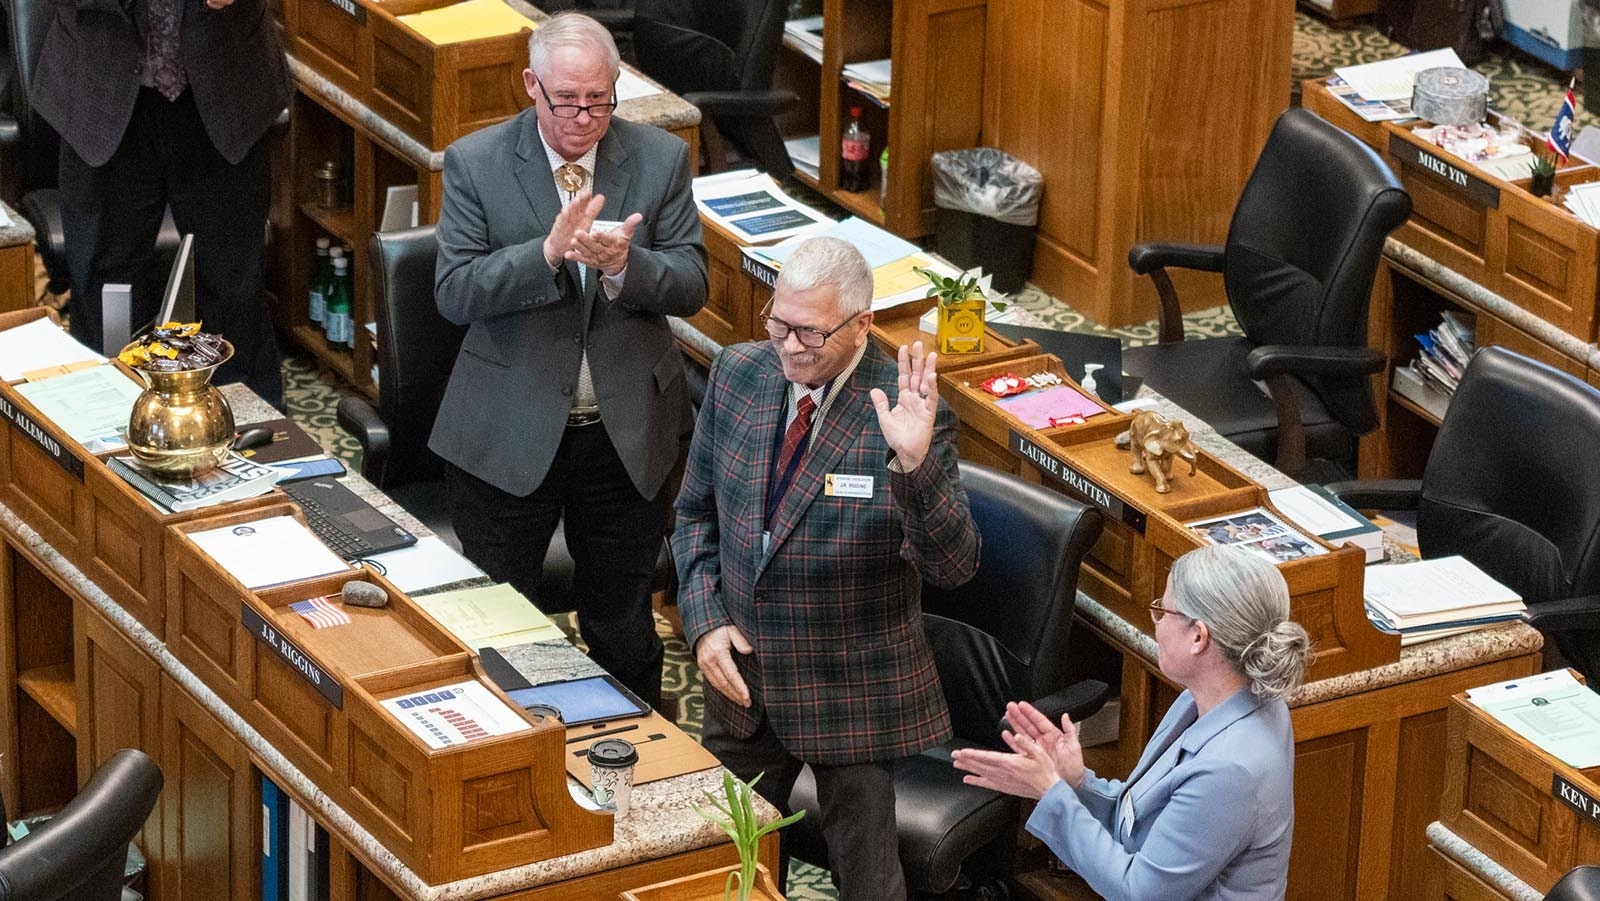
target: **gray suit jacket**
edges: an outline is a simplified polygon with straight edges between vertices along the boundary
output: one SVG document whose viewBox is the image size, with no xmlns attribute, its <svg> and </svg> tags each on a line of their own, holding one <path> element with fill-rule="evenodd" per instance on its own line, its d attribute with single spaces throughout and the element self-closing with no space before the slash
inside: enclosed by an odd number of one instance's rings
<svg viewBox="0 0 1600 901">
<path fill-rule="evenodd" d="M 145 59 L 145 41 L 140 29 L 142 0 L 26 0 L 50 3 L 54 14 L 44 39 L 29 102 L 89 166 L 106 164 L 119 146 L 134 109 Z M 277 28 L 268 11 L 268 0 L 238 0 L 222 10 L 212 10 L 199 0 L 181 0 L 180 51 L 194 100 L 212 144 L 229 163 L 238 163 L 275 122 L 288 103 L 292 87 Z"/>
<path fill-rule="evenodd" d="M 622 293 L 608 301 L 594 272 L 582 290 L 577 265 L 569 262 L 553 273 L 543 258 L 542 244 L 561 207 L 532 108 L 512 119 L 461 138 L 446 150 L 436 278 L 436 303 L 446 320 L 469 326 L 436 420 L 429 446 L 445 460 L 513 495 L 527 496 L 543 481 L 562 437 L 585 345 L 605 428 L 636 488 L 645 498 L 657 495 L 676 461 L 681 439 L 691 426 L 681 355 L 665 316 L 691 316 L 707 299 L 706 257 L 690 188 L 690 166 L 685 142 L 659 129 L 615 119 L 597 148 L 595 190 L 607 199 L 600 218 L 620 221 L 636 211 L 644 217 L 633 235 Z"/>
</svg>

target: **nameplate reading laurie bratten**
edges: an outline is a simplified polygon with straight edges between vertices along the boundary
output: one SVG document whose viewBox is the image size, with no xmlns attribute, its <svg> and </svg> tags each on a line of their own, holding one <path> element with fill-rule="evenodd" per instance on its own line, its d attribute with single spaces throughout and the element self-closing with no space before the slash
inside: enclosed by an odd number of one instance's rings
<svg viewBox="0 0 1600 901">
<path fill-rule="evenodd" d="M 275 626 L 265 621 L 248 603 L 241 604 L 241 622 L 254 637 L 273 651 L 338 709 L 343 709 L 343 690 L 341 685 L 319 667 L 306 653 L 278 631 Z"/>
<path fill-rule="evenodd" d="M 57 465 L 80 482 L 84 479 L 83 461 L 70 452 L 64 444 L 22 410 L 3 396 L 0 396 L 0 410 L 15 429 L 25 436 L 45 453 Z"/>
<path fill-rule="evenodd" d="M 1056 483 L 1064 487 L 1069 496 L 1103 510 L 1113 518 L 1143 535 L 1146 517 L 1142 511 L 1127 505 L 1113 493 L 1048 450 L 1034 443 L 1013 429 L 1009 434 L 1010 449 L 1028 461 Z"/>
<path fill-rule="evenodd" d="M 1469 169 L 1420 147 L 1395 134 L 1391 134 L 1389 150 L 1398 160 L 1413 164 L 1447 183 L 1455 190 L 1492 209 L 1498 209 L 1500 194 L 1498 187 L 1473 173 Z"/>
<path fill-rule="evenodd" d="M 1559 772 L 1553 775 L 1553 793 L 1556 798 L 1577 812 L 1580 820 L 1595 828 L 1600 828 L 1600 800 L 1566 780 Z"/>
</svg>

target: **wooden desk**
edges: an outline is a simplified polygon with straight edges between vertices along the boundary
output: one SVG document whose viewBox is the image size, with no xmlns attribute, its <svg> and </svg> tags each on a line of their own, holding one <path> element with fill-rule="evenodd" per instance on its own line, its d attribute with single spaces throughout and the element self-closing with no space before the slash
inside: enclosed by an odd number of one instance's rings
<svg viewBox="0 0 1600 901">
<path fill-rule="evenodd" d="M 1571 867 L 1600 861 L 1600 815 L 1583 815 L 1554 795 L 1557 778 L 1593 799 L 1600 798 L 1600 766 L 1580 771 L 1559 762 L 1460 695 L 1450 699 L 1444 793 L 1439 822 L 1429 831 L 1432 839 L 1427 899 L 1519 899 L 1529 889 L 1542 896 Z"/>
<path fill-rule="evenodd" d="M 14 210 L 0 201 L 0 210 L 11 222 L 0 229 L 0 312 L 26 309 L 33 306 L 36 299 L 34 254 L 33 245 L 35 234 L 31 226 Z"/>
<path fill-rule="evenodd" d="M 631 815 L 617 822 L 611 842 L 589 850 L 532 861 L 521 841 L 499 849 L 522 855 L 517 864 L 442 884 L 426 882 L 377 837 L 412 821 L 398 810 L 380 822 L 370 811 L 396 799 L 460 826 L 471 848 L 495 847 L 497 831 L 517 821 L 535 795 L 548 798 L 548 786 L 501 784 L 494 769 L 458 773 L 462 785 L 473 784 L 477 800 L 453 808 L 429 787 L 398 777 L 410 752 L 402 747 L 360 746 L 358 730 L 294 741 L 268 740 L 301 714 L 240 704 L 233 686 L 217 683 L 173 637 L 210 639 L 208 653 L 226 660 L 251 659 L 238 627 L 214 617 L 187 627 L 171 618 L 154 629 L 107 593 L 126 594 L 129 581 L 96 583 L 56 545 L 9 506 L 0 506 L 0 717 L 6 742 L 0 773 L 15 811 L 60 805 L 115 748 L 140 747 L 157 759 L 167 784 L 140 841 L 151 866 L 152 897 L 186 901 L 259 898 L 260 776 L 269 776 L 295 798 L 329 834 L 332 901 L 432 901 L 436 899 L 609 899 L 626 889 L 735 863 L 736 857 L 723 832 L 688 809 L 704 789 L 719 789 L 721 771 L 712 770 L 637 787 Z M 307 763 L 319 738 L 349 750 L 347 765 L 362 767 L 360 783 L 385 790 L 364 807 L 341 805 L 356 783 L 334 785 Z M 514 649 L 507 655 L 520 669 L 577 674 L 589 661 L 558 643 Z M 240 386 L 224 387 L 241 422 L 277 415 Z M 108 514 L 95 502 L 61 504 L 59 497 L 39 497 L 39 505 L 60 515 L 94 521 Z M 356 476 L 351 485 L 413 531 L 426 530 Z M 257 666 L 240 668 L 239 679 L 253 682 L 295 680 L 256 655 Z M 208 615 L 186 591 L 168 596 L 183 621 Z M 24 454 L 8 426 L 3 463 L 8 480 Z M 460 667 L 462 654 L 438 659 L 441 674 Z M 776 839 L 763 845 L 763 862 L 776 865 Z M 138 569 L 139 553 L 122 562 Z M 307 708 L 323 703 L 313 690 Z M 545 809 L 535 815 L 552 818 L 560 811 Z"/>
</svg>

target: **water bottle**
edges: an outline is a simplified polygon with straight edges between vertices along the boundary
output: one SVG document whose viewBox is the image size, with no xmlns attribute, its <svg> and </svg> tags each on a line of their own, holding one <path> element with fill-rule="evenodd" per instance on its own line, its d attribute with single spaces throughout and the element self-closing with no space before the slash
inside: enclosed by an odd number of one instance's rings
<svg viewBox="0 0 1600 901">
<path fill-rule="evenodd" d="M 336 349 L 346 348 L 349 342 L 351 298 L 350 283 L 348 271 L 348 259 L 341 255 L 332 259 L 333 273 L 330 290 L 326 299 L 324 322 L 326 339 L 329 346 Z"/>
<path fill-rule="evenodd" d="M 308 293 L 308 318 L 314 324 L 322 325 L 325 307 L 325 293 L 326 281 L 331 273 L 330 254 L 330 239 L 326 237 L 316 238 L 316 246 Z"/>
</svg>

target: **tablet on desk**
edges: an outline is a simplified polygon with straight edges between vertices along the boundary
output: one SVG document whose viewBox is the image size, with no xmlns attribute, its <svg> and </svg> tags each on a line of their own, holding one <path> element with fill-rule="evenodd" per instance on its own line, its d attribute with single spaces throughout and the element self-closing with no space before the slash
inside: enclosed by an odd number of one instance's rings
<svg viewBox="0 0 1600 901">
<path fill-rule="evenodd" d="M 508 691 L 506 695 L 525 709 L 534 705 L 547 705 L 558 710 L 563 723 L 569 727 L 594 722 L 645 715 L 650 709 L 608 673 L 584 678 L 548 683 Z"/>
</svg>

